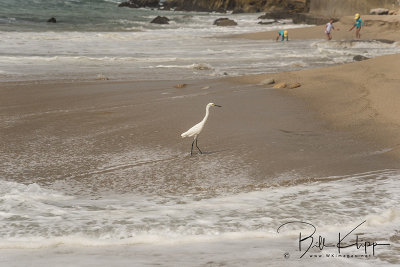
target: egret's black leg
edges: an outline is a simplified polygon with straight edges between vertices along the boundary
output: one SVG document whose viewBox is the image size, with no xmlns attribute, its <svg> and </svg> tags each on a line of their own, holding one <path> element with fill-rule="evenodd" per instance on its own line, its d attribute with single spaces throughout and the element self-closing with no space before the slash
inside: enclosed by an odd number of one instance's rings
<svg viewBox="0 0 400 267">
<path fill-rule="evenodd" d="M 202 152 L 198 146 L 197 143 L 197 138 L 196 141 L 196 146 L 197 148 L 200 152 L 202 155 Z"/>
<path fill-rule="evenodd" d="M 191 157 L 193 152 L 193 147 L 195 140 L 193 140 L 191 148 Z"/>
</svg>

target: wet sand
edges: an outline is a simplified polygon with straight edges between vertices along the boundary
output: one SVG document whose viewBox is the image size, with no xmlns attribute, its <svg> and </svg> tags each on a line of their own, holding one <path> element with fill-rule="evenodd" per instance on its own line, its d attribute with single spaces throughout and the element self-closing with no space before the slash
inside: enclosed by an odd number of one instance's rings
<svg viewBox="0 0 400 267">
<path fill-rule="evenodd" d="M 318 94 L 322 81 L 308 84 L 302 80 L 303 87 L 291 91 L 276 89 L 256 84 L 263 76 L 236 79 L 200 81 L 187 81 L 185 88 L 173 88 L 178 82 L 120 82 L 106 81 L 62 83 L 57 82 L 18 84 L 2 84 L 0 88 L 1 118 L 1 176 L 8 180 L 26 183 L 37 183 L 73 193 L 91 194 L 108 190 L 112 192 L 171 193 L 177 195 L 203 192 L 204 198 L 223 192 L 246 191 L 278 184 L 299 183 L 309 179 L 318 179 L 333 175 L 341 175 L 374 170 L 398 167 L 398 161 L 394 155 L 392 142 L 378 142 L 373 138 L 361 138 L 357 131 L 364 131 L 364 124 L 354 126 L 353 132 L 344 127 L 332 127 L 332 121 L 340 122 L 347 114 L 332 119 L 324 117 L 324 95 Z M 205 153 L 189 156 L 192 139 L 181 139 L 180 134 L 202 119 L 208 102 L 220 104 L 222 108 L 213 108 L 206 126 L 199 139 L 199 146 Z M 296 80 L 303 73 L 311 80 L 318 76 L 320 71 L 331 72 L 330 68 L 274 75 L 278 78 L 282 76 Z M 341 84 L 349 82 L 330 75 L 331 80 Z M 347 87 L 331 90 L 340 96 Z M 337 101 L 328 94 L 326 101 Z"/>
</svg>

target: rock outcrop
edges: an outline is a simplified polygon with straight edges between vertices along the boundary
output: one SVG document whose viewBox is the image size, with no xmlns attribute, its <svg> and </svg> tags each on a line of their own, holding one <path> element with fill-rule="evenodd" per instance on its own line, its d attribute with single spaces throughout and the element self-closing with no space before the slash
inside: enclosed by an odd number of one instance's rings
<svg viewBox="0 0 400 267">
<path fill-rule="evenodd" d="M 285 11 L 290 13 L 303 12 L 307 11 L 307 4 L 309 0 L 215 0 L 211 1 L 207 0 L 196 0 L 192 1 L 188 0 L 168 0 L 163 4 L 176 10 L 195 11 L 204 11 L 211 12 L 209 11 L 225 12 L 231 10 L 236 13 L 247 12 L 245 13 L 268 11 Z"/>
<path fill-rule="evenodd" d="M 134 7 L 132 8 L 144 7 L 159 8 L 165 10 L 173 9 L 177 11 L 194 11 L 217 12 L 225 13 L 227 11 L 233 11 L 233 13 L 267 12 L 264 17 L 270 19 L 274 19 L 293 18 L 295 23 L 324 24 L 331 18 L 338 18 L 359 13 L 364 15 L 370 12 L 382 14 L 396 14 L 400 6 L 400 2 L 396 0 L 169 0 L 163 1 L 160 5 L 160 0 L 128 0 L 118 5 L 122 7 Z M 382 8 L 382 10 L 374 10 L 372 9 Z"/>
<path fill-rule="evenodd" d="M 142 7 L 154 7 L 152 8 L 159 7 L 160 0 L 130 0 L 121 3 L 117 6 L 122 7 L 138 8 Z"/>
</svg>

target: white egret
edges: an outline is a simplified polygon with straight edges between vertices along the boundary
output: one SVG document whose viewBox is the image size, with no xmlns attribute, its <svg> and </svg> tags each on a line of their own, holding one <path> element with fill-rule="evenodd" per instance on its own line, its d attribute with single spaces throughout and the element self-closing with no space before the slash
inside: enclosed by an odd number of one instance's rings
<svg viewBox="0 0 400 267">
<path fill-rule="evenodd" d="M 192 143 L 191 150 L 191 156 L 193 152 L 193 146 L 195 142 L 196 144 L 196 146 L 200 153 L 202 154 L 202 152 L 198 146 L 197 143 L 197 138 L 199 134 L 200 134 L 204 127 L 209 115 L 209 110 L 211 106 L 220 107 L 222 106 L 218 105 L 217 105 L 213 103 L 208 103 L 206 107 L 206 113 L 202 121 L 198 123 L 192 127 L 187 131 L 181 134 L 181 136 L 182 138 L 195 136 L 194 137 L 194 139 Z"/>
</svg>

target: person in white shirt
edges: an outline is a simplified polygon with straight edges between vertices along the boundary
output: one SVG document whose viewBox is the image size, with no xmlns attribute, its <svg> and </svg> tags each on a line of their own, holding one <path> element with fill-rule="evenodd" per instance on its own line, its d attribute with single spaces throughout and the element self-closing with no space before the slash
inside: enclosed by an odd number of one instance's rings
<svg viewBox="0 0 400 267">
<path fill-rule="evenodd" d="M 332 38 L 331 31 L 336 29 L 334 28 L 333 24 L 334 20 L 332 18 L 326 25 L 325 32 L 327 39 L 329 42 Z M 338 28 L 337 30 L 339 30 Z"/>
</svg>

